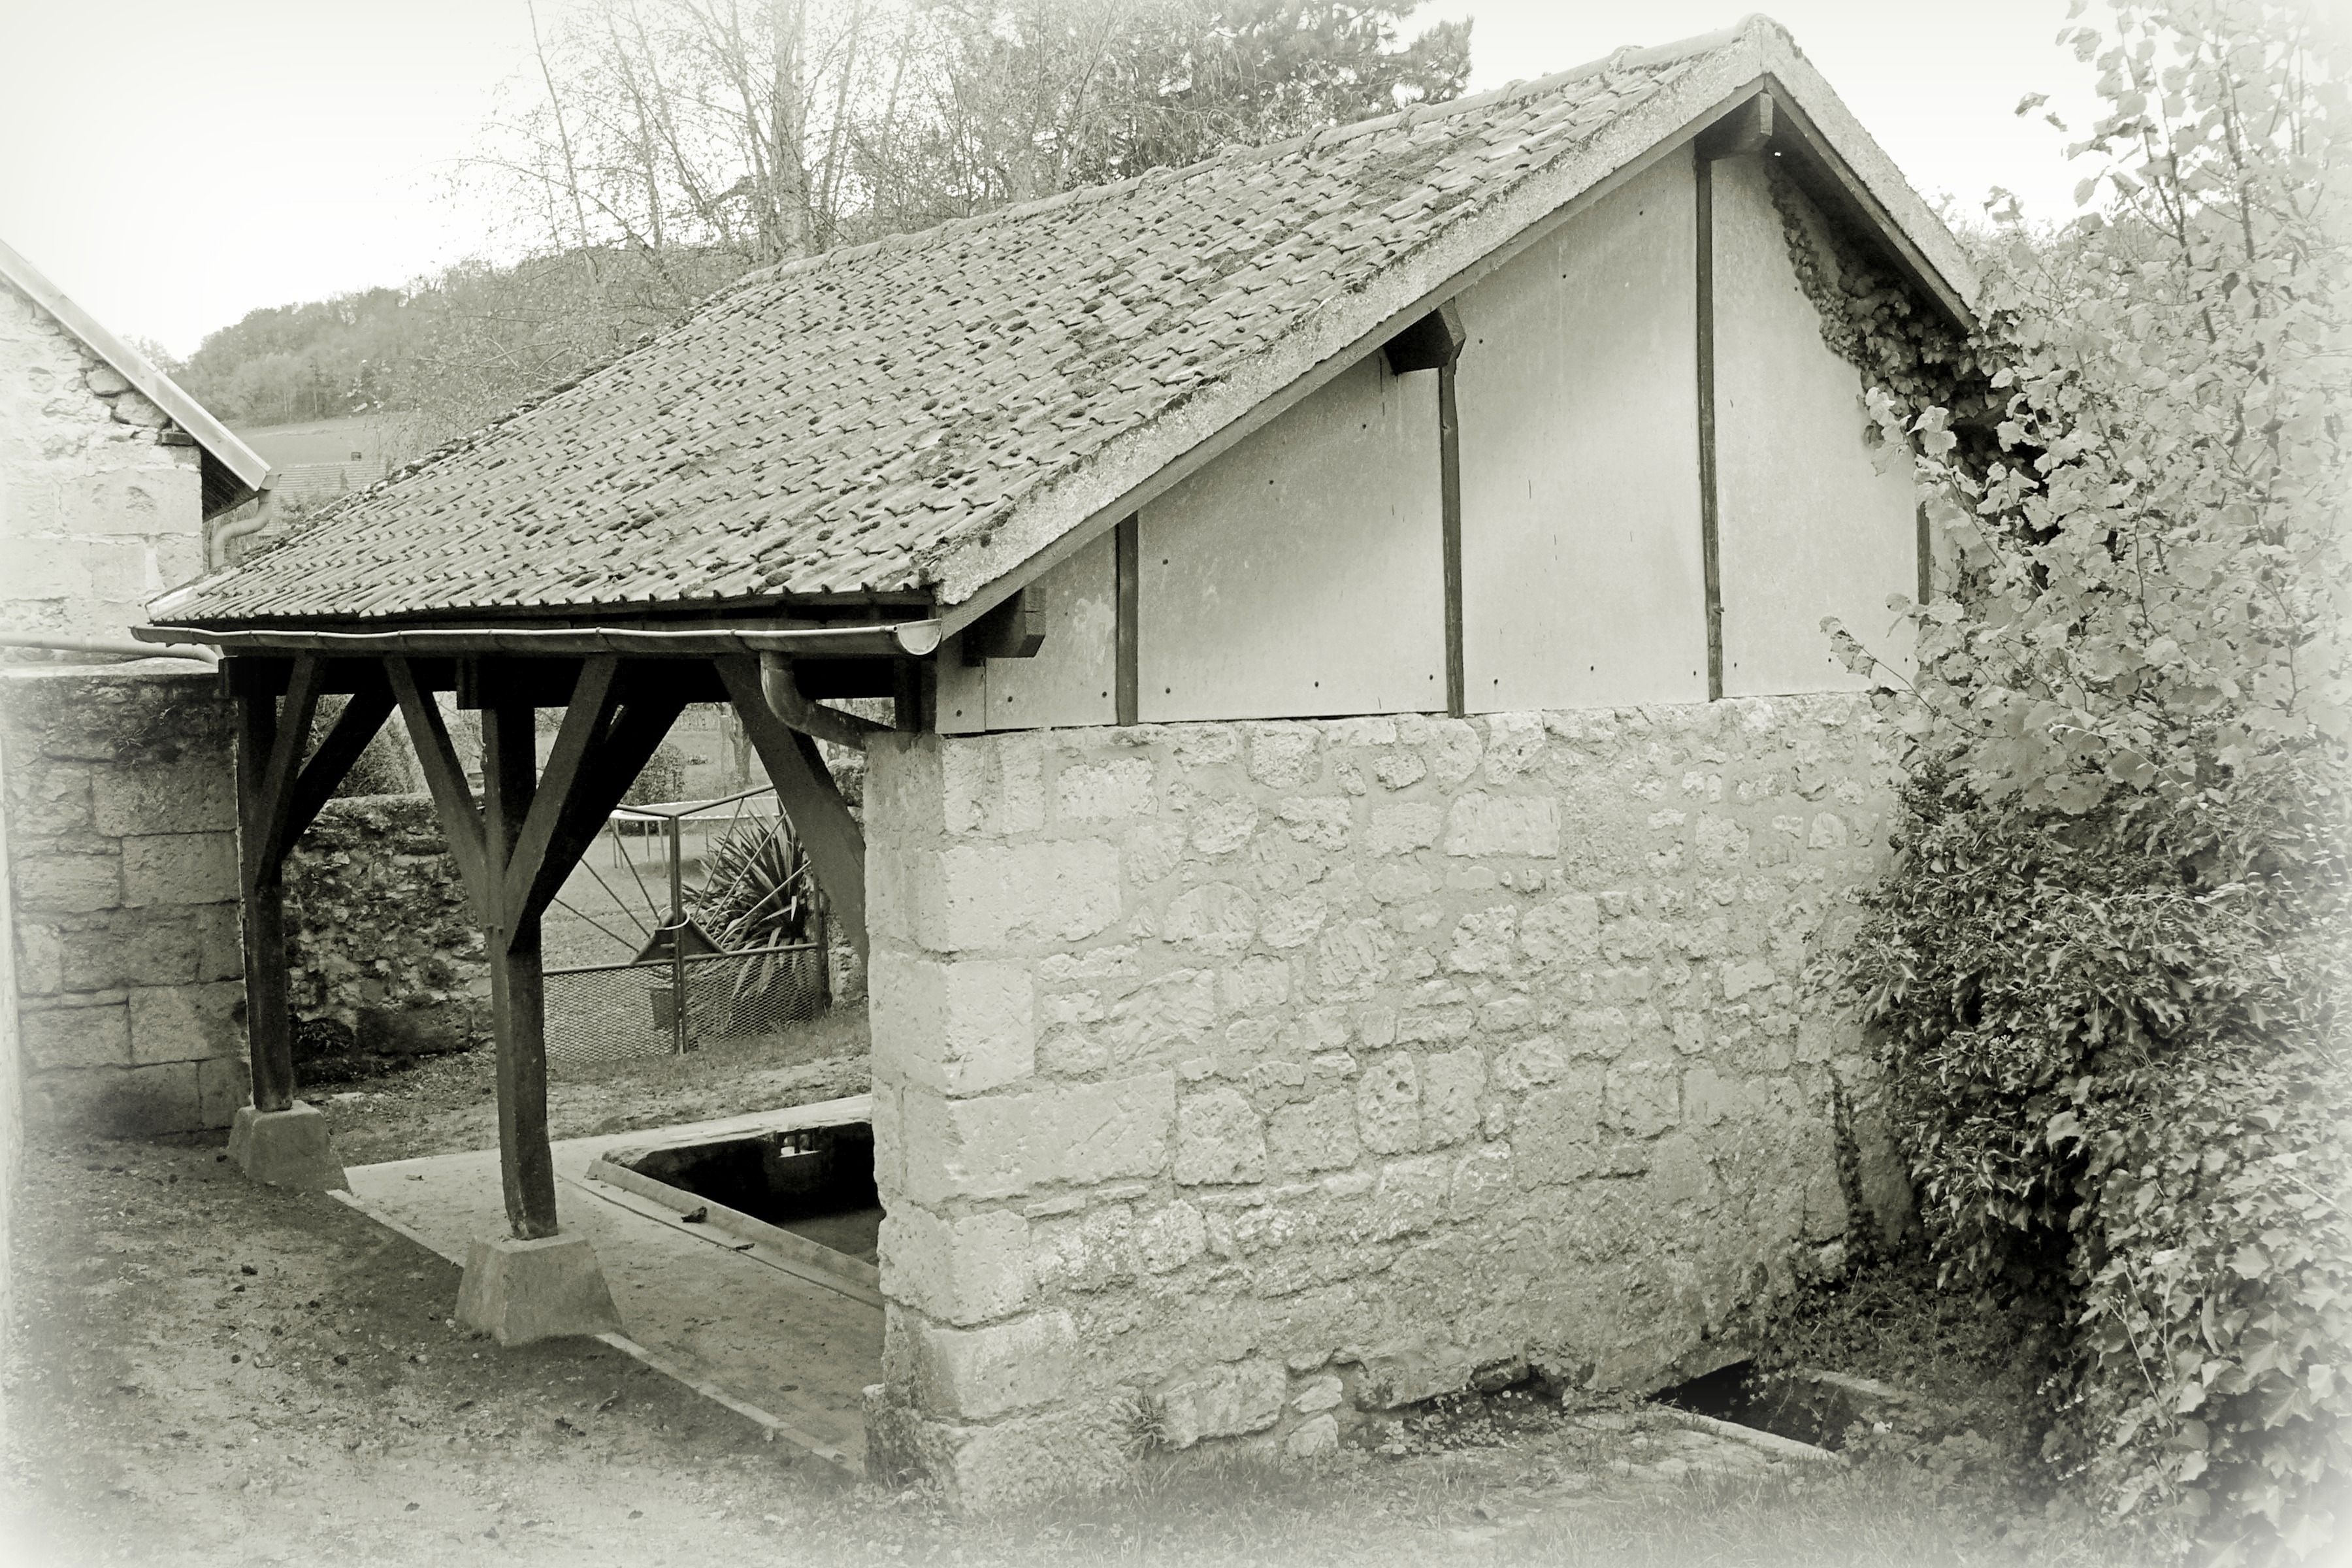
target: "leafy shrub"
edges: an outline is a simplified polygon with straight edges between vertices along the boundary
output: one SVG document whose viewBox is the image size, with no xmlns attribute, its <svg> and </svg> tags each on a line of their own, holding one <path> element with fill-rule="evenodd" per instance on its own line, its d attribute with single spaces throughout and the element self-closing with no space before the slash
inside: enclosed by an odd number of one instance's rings
<svg viewBox="0 0 2352 1568">
<path fill-rule="evenodd" d="M 2050 1456 L 2121 1511 L 2169 1521 L 2218 1561 L 2307 1557 L 2333 1540 L 2352 1469 L 2341 1369 L 2352 1366 L 2352 1137 L 2340 1123 L 2347 952 L 2346 747 L 2352 721 L 2341 606 L 2352 601 L 2347 551 L 2346 170 L 2352 167 L 2351 59 L 2322 44 L 2301 11 L 2260 0 L 2116 4 L 2113 37 L 2071 29 L 2108 110 L 2076 149 L 2105 160 L 2080 194 L 2106 205 L 2053 235 L 2010 221 L 1985 249 L 1979 357 L 2000 406 L 1924 356 L 1908 380 L 1865 370 L 1882 433 L 1912 447 L 1954 592 L 1915 612 L 1916 676 L 1886 675 L 1880 706 L 1906 747 L 1911 781 L 1897 865 L 1856 945 L 1852 979 L 1883 1037 L 1930 1240 L 1950 1283 L 2054 1296 L 2070 1316 L 2073 1340 Z"/>
<path fill-rule="evenodd" d="M 2340 1203 L 2352 1189 L 2352 1143 L 2336 1109 L 2352 1101 L 2337 1040 L 2352 929 L 2341 887 L 2342 851 L 2287 834 L 2224 882 L 2209 879 L 2230 858 L 2188 855 L 2121 812 L 2071 819 L 1998 810 L 1933 772 L 1911 784 L 1897 870 L 1874 897 L 1851 973 L 1890 1063 L 1896 1125 L 1918 1185 L 1923 1220 L 1949 1284 L 2061 1297 L 2074 1330 L 2070 1364 L 2057 1384 L 2068 1410 L 2050 1455 L 2127 1512 L 2162 1511 L 2223 1548 L 2274 1544 L 2302 1554 L 2332 1538 L 2335 1492 L 2352 1476 L 2345 1420 L 2352 1402 L 2337 1370 L 2352 1358 L 2352 1227 Z"/>
<path fill-rule="evenodd" d="M 623 796 L 625 805 L 644 805 L 678 801 L 686 796 L 686 763 L 684 752 L 674 743 L 665 740 L 655 751 Z"/>
</svg>

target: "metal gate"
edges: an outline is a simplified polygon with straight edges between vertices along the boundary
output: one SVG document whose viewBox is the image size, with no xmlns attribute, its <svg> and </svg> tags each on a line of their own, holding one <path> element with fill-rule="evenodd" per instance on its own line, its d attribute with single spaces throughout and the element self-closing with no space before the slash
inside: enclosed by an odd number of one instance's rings
<svg viewBox="0 0 2352 1568">
<path fill-rule="evenodd" d="M 572 959 L 543 970 L 546 1048 L 550 1067 L 582 1066 L 683 1053 L 716 1041 L 756 1040 L 822 1014 L 830 1003 L 825 915 L 803 852 L 767 789 L 711 800 L 625 805 L 611 814 L 604 837 L 615 879 L 608 880 L 588 856 L 577 867 L 579 904 L 560 894 L 550 910 L 550 957 Z M 652 864 L 639 866 L 657 842 Z M 555 924 L 567 923 L 559 943 Z"/>
</svg>

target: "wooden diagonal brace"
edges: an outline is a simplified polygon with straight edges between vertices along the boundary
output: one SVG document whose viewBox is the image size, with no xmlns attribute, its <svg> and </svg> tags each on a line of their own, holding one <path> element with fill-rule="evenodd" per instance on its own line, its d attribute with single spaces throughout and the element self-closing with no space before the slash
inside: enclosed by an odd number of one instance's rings
<svg viewBox="0 0 2352 1568">
<path fill-rule="evenodd" d="M 384 660 L 386 679 L 401 710 L 446 837 L 473 905 L 477 923 L 486 928 L 496 922 L 498 892 L 490 879 L 483 823 L 466 774 L 432 694 L 420 689 L 408 658 L 392 656 Z"/>
<path fill-rule="evenodd" d="M 274 879 L 290 843 L 299 774 L 323 684 L 325 660 L 315 656 L 298 656 L 293 664 L 282 710 L 278 717 L 268 757 L 246 803 L 245 876 L 249 883 Z M 268 704 L 267 697 L 246 700 Z"/>
<path fill-rule="evenodd" d="M 390 688 L 379 678 L 373 685 L 356 691 L 299 776 L 294 787 L 294 799 L 286 827 L 285 847 L 289 849 L 315 818 L 379 731 L 395 704 Z"/>
<path fill-rule="evenodd" d="M 685 704 L 683 696 L 654 696 L 628 700 L 614 711 L 575 773 L 562 784 L 560 813 L 530 881 L 520 883 L 509 868 L 508 891 L 520 918 L 534 919 L 541 915 L 677 720 Z M 551 758 L 541 798 L 545 799 L 558 790 L 556 758 Z"/>
<path fill-rule="evenodd" d="M 597 742 L 610 722 L 618 695 L 619 658 L 608 655 L 588 658 L 581 667 L 547 763 L 503 872 L 503 907 L 511 912 L 537 912 L 544 908 L 544 899 L 532 910 L 532 894 L 545 867 L 558 887 L 571 866 L 551 864 L 549 854 L 577 784 Z"/>
</svg>

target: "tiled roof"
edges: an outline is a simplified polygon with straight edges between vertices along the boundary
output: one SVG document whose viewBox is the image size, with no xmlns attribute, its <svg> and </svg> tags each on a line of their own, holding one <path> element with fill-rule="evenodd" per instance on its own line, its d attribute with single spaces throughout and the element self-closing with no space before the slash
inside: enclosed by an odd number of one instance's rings
<svg viewBox="0 0 2352 1568">
<path fill-rule="evenodd" d="M 555 609 L 604 613 L 772 603 L 804 595 L 918 590 L 958 603 L 1398 310 L 1769 70 L 1818 81 L 1775 25 L 1754 18 L 1737 29 L 1446 105 L 1433 106 L 811 258 L 745 279 L 651 342 L 369 489 L 287 542 L 151 605 L 156 620 L 218 626 L 321 619 L 387 622 Z"/>
</svg>

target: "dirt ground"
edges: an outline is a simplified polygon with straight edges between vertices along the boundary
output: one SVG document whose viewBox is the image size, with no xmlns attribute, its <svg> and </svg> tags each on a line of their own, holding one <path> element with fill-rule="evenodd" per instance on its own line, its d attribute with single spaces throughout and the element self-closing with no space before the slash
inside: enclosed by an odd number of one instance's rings
<svg viewBox="0 0 2352 1568">
<path fill-rule="evenodd" d="M 1129 1488 L 989 1518 L 953 1517 L 927 1494 L 856 1484 L 619 1352 L 586 1340 L 501 1352 L 454 1325 L 457 1269 L 329 1196 L 278 1192 L 245 1182 L 212 1134 L 134 1142 L 84 1141 L 29 1148 L 19 1190 L 0 1511 L 16 1536 L 10 1563 L 246 1564 L 695 1563 L 1358 1563 L 1372 1559 L 1489 1563 L 2125 1563 L 2133 1557 L 2099 1531 L 2007 1518 L 1901 1464 L 1825 1469 L 1682 1430 L 1657 1411 L 1561 1407 L 1520 1393 L 1426 1414 L 1394 1432 L 1384 1454 L 1352 1450 L 1309 1468 L 1246 1464 L 1147 1466 Z M 558 1136 L 660 1124 L 854 1092 L 864 1086 L 858 1026 L 838 1019 L 787 1048 L 730 1060 L 713 1056 L 558 1083 L 550 1098 Z M 487 1145 L 492 1139 L 486 1059 L 445 1060 L 367 1085 L 315 1084 L 350 1163 Z"/>
</svg>

